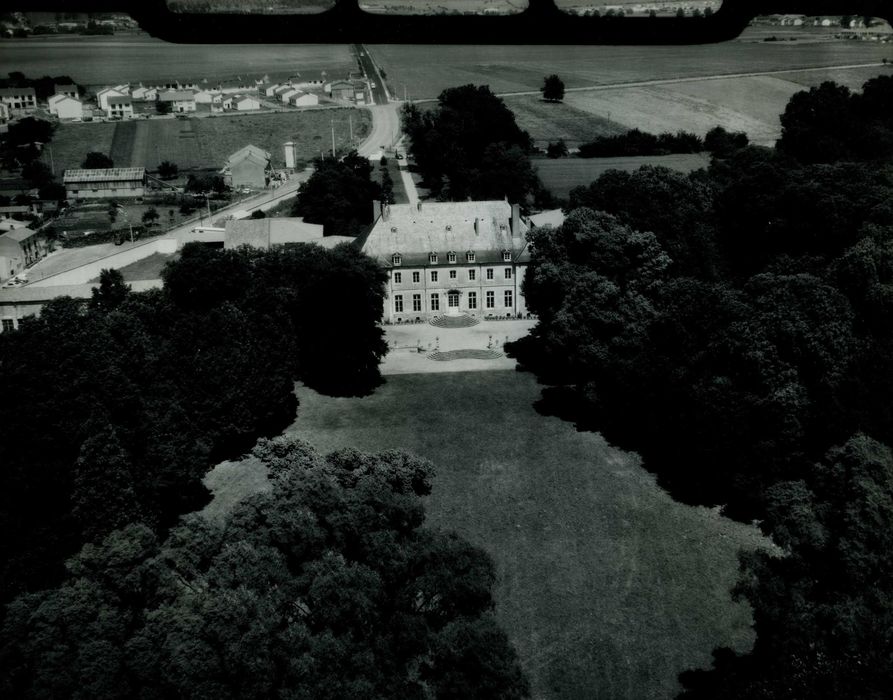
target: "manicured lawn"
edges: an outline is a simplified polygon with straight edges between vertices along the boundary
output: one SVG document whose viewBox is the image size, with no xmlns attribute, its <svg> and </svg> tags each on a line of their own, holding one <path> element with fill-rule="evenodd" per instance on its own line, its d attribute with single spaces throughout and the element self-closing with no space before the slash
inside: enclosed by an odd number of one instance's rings
<svg viewBox="0 0 893 700">
<path fill-rule="evenodd" d="M 674 502 L 639 465 L 636 457 L 611 448 L 597 434 L 577 432 L 571 424 L 537 414 L 533 407 L 540 391 L 532 376 L 509 371 L 392 376 L 372 397 L 330 399 L 299 387 L 300 409 L 292 429 L 323 451 L 350 446 L 369 451 L 403 447 L 433 460 L 437 473 L 427 507 L 430 526 L 453 529 L 489 552 L 498 566 L 497 615 L 514 642 L 538 698 L 671 698 L 678 690 L 676 675 L 687 667 L 709 665 L 711 649 L 722 644 L 745 650 L 752 642 L 749 608 L 731 601 L 728 592 L 737 575 L 736 551 L 763 543 L 756 530 L 724 519 L 709 509 L 688 507 Z M 263 483 L 254 470 L 246 464 L 246 483 Z"/>
</svg>

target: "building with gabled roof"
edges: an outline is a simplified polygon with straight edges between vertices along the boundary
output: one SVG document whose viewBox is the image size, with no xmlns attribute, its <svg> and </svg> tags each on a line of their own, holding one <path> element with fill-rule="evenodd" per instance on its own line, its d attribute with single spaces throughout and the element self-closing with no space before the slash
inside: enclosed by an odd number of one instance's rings
<svg viewBox="0 0 893 700">
<path fill-rule="evenodd" d="M 34 88 L 29 87 L 0 88 L 0 102 L 6 105 L 9 110 L 16 113 L 36 109 L 37 105 L 36 93 Z"/>
<path fill-rule="evenodd" d="M 120 97 L 125 96 L 125 92 L 112 87 L 107 87 L 100 90 L 96 93 L 97 102 L 100 108 L 104 111 L 108 110 L 108 105 L 107 101 L 109 97 L 114 96 Z"/>
<path fill-rule="evenodd" d="M 270 153 L 256 146 L 248 145 L 228 157 L 223 173 L 226 183 L 233 188 L 245 187 L 258 188 L 266 187 L 272 174 L 271 157 Z"/>
<path fill-rule="evenodd" d="M 83 116 L 83 104 L 78 100 L 63 94 L 57 94 L 49 98 L 48 103 L 48 111 L 56 116 L 61 120 L 70 119 L 81 119 Z"/>
<path fill-rule="evenodd" d="M 62 177 L 68 200 L 98 199 L 107 198 L 132 198 L 144 196 L 147 182 L 145 167 L 131 167 L 127 168 L 83 169 L 67 169 Z"/>
<path fill-rule="evenodd" d="M 427 319 L 444 314 L 462 314 L 484 317 L 515 317 L 528 314 L 521 287 L 529 259 L 529 251 L 525 236 L 529 226 L 521 219 L 518 205 L 498 200 L 466 202 L 420 202 L 416 204 L 386 205 L 377 202 L 376 222 L 360 242 L 363 252 L 379 261 L 389 272 L 384 319 L 389 322 L 408 322 Z"/>
<path fill-rule="evenodd" d="M 79 95 L 77 86 L 72 84 L 54 84 L 54 95 L 64 95 L 72 98 L 73 99 L 78 99 Z"/>
<path fill-rule="evenodd" d="M 259 249 L 266 250 L 273 246 L 295 243 L 321 243 L 323 239 L 323 225 L 305 223 L 302 218 L 267 217 L 269 218 L 232 220 L 226 222 L 224 241 L 224 248 L 230 249 L 246 245 Z M 330 237 L 341 239 L 346 237 Z"/>
<path fill-rule="evenodd" d="M 159 92 L 157 96 L 157 102 L 170 103 L 173 112 L 180 113 L 192 112 L 196 111 L 196 102 L 194 93 L 187 90 L 172 90 L 164 92 Z"/>
</svg>

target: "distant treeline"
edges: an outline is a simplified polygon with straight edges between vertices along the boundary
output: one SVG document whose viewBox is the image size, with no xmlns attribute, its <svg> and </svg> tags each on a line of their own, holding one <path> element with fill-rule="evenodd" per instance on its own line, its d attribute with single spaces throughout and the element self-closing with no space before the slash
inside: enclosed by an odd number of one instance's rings
<svg viewBox="0 0 893 700">
<path fill-rule="evenodd" d="M 118 272 L 105 271 L 89 305 L 64 296 L 47 304 L 38 318 L 24 320 L 17 331 L 0 334 L 0 355 L 5 399 L 0 406 L 0 525 L 4 534 L 0 546 L 0 601 L 7 602 L 17 594 L 56 584 L 63 572 L 63 561 L 81 547 L 128 523 L 141 522 L 160 532 L 173 524 L 181 514 L 201 507 L 208 495 L 200 479 L 219 460 L 240 456 L 260 437 L 277 434 L 295 418 L 294 382 L 298 379 L 328 394 L 366 393 L 380 381 L 378 364 L 386 349 L 379 324 L 383 300 L 383 271 L 351 245 L 327 250 L 315 245 L 297 245 L 266 252 L 247 249 L 217 251 L 192 243 L 163 271 L 164 289 L 143 293 L 131 293 Z"/>
<path fill-rule="evenodd" d="M 334 6 L 336 0 L 168 0 L 167 4 L 169 9 L 174 12 L 189 13 L 280 13 L 321 11 Z"/>
<path fill-rule="evenodd" d="M 703 139 L 694 133 L 681 131 L 675 133 L 667 132 L 656 135 L 635 128 L 623 134 L 599 137 L 579 147 L 579 156 L 584 158 L 636 156 L 656 156 L 674 154 L 698 153 L 706 150 L 716 154 L 718 152 L 726 153 L 730 148 L 740 148 L 748 145 L 748 136 L 742 132 L 728 132 L 721 127 L 715 127 Z"/>
<path fill-rule="evenodd" d="M 55 85 L 77 85 L 79 94 L 86 94 L 86 87 L 77 84 L 69 75 L 54 76 L 56 77 L 44 76 L 40 78 L 29 78 L 19 71 L 9 72 L 7 78 L 0 78 L 0 88 L 14 88 L 29 87 L 34 88 L 38 100 L 45 100 L 55 94 Z"/>
</svg>

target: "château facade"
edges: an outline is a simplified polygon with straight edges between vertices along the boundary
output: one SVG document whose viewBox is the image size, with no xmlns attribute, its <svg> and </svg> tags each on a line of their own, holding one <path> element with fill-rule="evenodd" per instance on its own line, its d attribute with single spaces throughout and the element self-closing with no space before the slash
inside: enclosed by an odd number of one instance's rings
<svg viewBox="0 0 893 700">
<path fill-rule="evenodd" d="M 383 317 L 386 322 L 399 323 L 421 321 L 445 314 L 464 314 L 484 318 L 527 316 L 528 312 L 521 288 L 529 259 L 529 253 L 525 236 L 528 226 L 520 217 L 519 207 L 504 201 L 420 202 L 414 205 L 384 205 L 376 202 L 377 218 L 362 244 L 363 252 L 379 261 L 388 271 L 387 297 Z"/>
</svg>

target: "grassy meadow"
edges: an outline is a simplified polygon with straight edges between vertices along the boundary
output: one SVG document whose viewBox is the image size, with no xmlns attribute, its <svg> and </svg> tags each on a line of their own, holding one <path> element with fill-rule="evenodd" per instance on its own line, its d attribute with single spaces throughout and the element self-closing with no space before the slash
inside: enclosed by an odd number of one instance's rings
<svg viewBox="0 0 893 700">
<path fill-rule="evenodd" d="M 722 644 L 745 650 L 752 642 L 750 609 L 730 600 L 729 589 L 737 575 L 737 550 L 764 544 L 756 529 L 726 520 L 710 509 L 684 506 L 673 501 L 631 455 L 612 448 L 597 434 L 577 432 L 571 424 L 538 414 L 533 407 L 540 389 L 532 376 L 511 371 L 389 376 L 385 385 L 367 398 L 328 398 L 299 387 L 300 409 L 292 430 L 325 452 L 349 445 L 368 452 L 401 447 L 433 460 L 437 473 L 427 505 L 429 525 L 456 531 L 491 554 L 498 569 L 497 616 L 512 639 L 538 698 L 668 698 L 678 692 L 676 674 L 687 667 L 709 665 L 711 649 Z M 210 473 L 207 482 L 227 504 L 266 483 L 255 461 L 244 462 L 244 479 L 233 478 L 231 463 Z"/>
<path fill-rule="evenodd" d="M 117 167 L 144 166 L 153 171 L 164 159 L 178 164 L 181 170 L 222 168 L 229 154 L 250 143 L 266 149 L 272 153 L 274 166 L 284 166 L 282 144 L 290 140 L 297 144 L 299 157 L 308 160 L 331 148 L 331 125 L 333 119 L 337 148 L 347 147 L 349 140 L 349 119 L 353 122 L 354 141 L 359 142 L 370 132 L 371 118 L 367 110 L 345 108 L 185 119 L 159 119 L 109 123 L 64 124 L 59 127 L 53 141 L 56 171 L 79 167 L 87 152 L 94 150 L 110 154 Z"/>
</svg>

